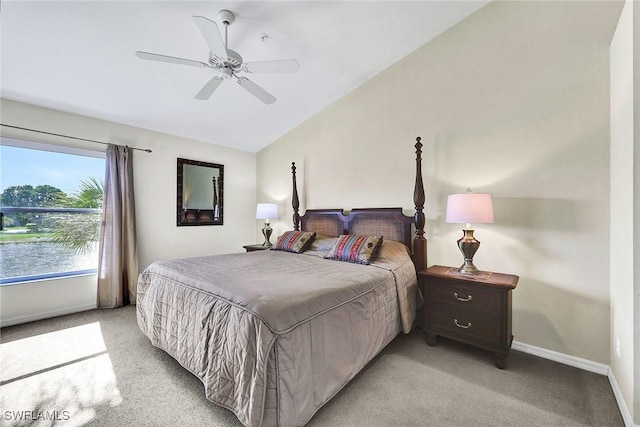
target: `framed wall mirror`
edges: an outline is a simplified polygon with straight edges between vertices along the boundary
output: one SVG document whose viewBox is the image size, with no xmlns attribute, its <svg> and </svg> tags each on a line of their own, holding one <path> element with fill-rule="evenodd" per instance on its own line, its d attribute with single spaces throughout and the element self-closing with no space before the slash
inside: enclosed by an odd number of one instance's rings
<svg viewBox="0 0 640 427">
<path fill-rule="evenodd" d="M 178 158 L 177 163 L 177 226 L 212 225 L 223 225 L 223 201 L 224 165 Z"/>
</svg>

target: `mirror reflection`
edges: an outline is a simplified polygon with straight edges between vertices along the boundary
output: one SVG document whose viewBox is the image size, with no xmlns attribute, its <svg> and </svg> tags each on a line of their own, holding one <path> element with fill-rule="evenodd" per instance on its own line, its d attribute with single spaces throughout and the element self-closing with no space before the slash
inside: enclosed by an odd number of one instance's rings
<svg viewBox="0 0 640 427">
<path fill-rule="evenodd" d="M 178 180 L 177 185 L 178 192 L 177 197 L 177 225 L 223 225 L 223 165 L 178 158 L 177 171 Z"/>
</svg>

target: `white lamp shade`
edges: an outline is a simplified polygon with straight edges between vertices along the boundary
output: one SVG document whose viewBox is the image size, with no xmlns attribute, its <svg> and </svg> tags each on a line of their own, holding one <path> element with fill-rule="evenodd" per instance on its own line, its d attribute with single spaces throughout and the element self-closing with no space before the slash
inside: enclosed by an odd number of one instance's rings
<svg viewBox="0 0 640 427">
<path fill-rule="evenodd" d="M 271 203 L 258 203 L 256 211 L 256 219 L 274 219 L 278 218 L 278 211 L 277 204 Z"/>
<path fill-rule="evenodd" d="M 446 223 L 494 223 L 494 215 L 491 194 L 464 193 L 462 194 L 452 194 L 448 196 L 446 212 Z"/>
</svg>

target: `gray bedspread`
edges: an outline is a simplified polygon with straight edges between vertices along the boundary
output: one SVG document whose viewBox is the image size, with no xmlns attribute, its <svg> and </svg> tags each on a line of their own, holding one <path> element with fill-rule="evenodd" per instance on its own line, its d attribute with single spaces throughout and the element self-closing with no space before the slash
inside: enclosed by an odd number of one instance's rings
<svg viewBox="0 0 640 427">
<path fill-rule="evenodd" d="M 207 399 L 231 409 L 243 424 L 252 427 L 264 425 L 296 426 L 304 424 L 401 330 L 409 332 L 415 312 L 416 274 L 405 247 L 395 242 L 385 242 L 377 261 L 367 266 L 323 259 L 321 252 L 311 251 L 307 254 L 295 254 L 278 251 L 266 251 L 156 262 L 143 271 L 139 276 L 137 304 L 138 324 L 154 345 L 164 349 L 203 382 Z"/>
</svg>

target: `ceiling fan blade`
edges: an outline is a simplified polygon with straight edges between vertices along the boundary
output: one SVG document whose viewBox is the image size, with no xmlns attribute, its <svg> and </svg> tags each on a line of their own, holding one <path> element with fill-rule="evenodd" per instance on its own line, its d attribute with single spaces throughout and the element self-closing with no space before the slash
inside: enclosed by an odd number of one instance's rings
<svg viewBox="0 0 640 427">
<path fill-rule="evenodd" d="M 202 16 L 192 16 L 201 33 L 208 45 L 211 52 L 212 53 L 222 58 L 227 58 L 227 51 L 217 25 L 215 22 Z"/>
<path fill-rule="evenodd" d="M 299 65 L 295 59 L 286 59 L 284 60 L 261 61 L 245 63 L 243 67 L 244 70 L 250 73 L 295 73 L 299 72 Z"/>
<path fill-rule="evenodd" d="M 270 94 L 250 80 L 244 77 L 238 77 L 238 84 L 248 91 L 250 93 L 259 99 L 266 104 L 271 104 L 275 102 L 276 98 Z"/>
<path fill-rule="evenodd" d="M 210 98 L 210 97 L 222 82 L 225 80 L 219 77 L 214 77 L 205 84 L 196 95 L 194 99 L 202 100 L 206 100 Z"/>
<path fill-rule="evenodd" d="M 200 67 L 207 67 L 208 64 L 198 61 L 175 57 L 164 55 L 141 51 L 137 51 L 136 56 L 142 59 L 163 62 L 172 63 L 191 66 Z"/>
</svg>

